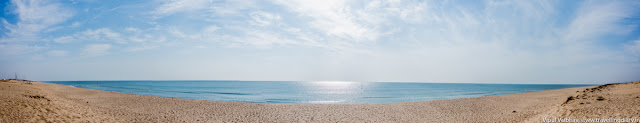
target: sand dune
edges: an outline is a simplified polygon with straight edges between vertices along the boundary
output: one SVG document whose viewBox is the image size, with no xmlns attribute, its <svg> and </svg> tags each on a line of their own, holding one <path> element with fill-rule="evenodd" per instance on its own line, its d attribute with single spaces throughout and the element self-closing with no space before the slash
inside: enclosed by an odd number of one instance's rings
<svg viewBox="0 0 640 123">
<path fill-rule="evenodd" d="M 4 123 L 9 122 L 542 122 L 542 118 L 640 118 L 640 84 L 636 83 L 562 89 L 497 96 L 430 101 L 377 104 L 273 104 L 194 100 L 127 94 L 79 88 L 55 84 L 34 82 L 30 84 L 19 81 L 0 82 L 0 122 Z"/>
</svg>

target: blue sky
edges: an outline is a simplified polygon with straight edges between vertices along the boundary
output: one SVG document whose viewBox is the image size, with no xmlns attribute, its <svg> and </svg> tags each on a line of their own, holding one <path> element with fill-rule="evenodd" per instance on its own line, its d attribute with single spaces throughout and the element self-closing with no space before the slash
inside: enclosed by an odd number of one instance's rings
<svg viewBox="0 0 640 123">
<path fill-rule="evenodd" d="M 0 2 L 2 9 L 0 35 L 0 77 L 11 77 L 15 71 L 27 79 L 40 80 L 269 80 L 314 81 L 322 80 L 491 83 L 602 83 L 632 81 L 640 80 L 640 1 L 572 1 L 564 0 L 508 1 L 467 1 L 337 0 L 300 0 L 294 1 L 272 0 L 259 1 L 247 0 L 236 1 L 210 0 L 155 0 L 107 1 L 97 0 L 37 1 L 13 0 Z"/>
</svg>

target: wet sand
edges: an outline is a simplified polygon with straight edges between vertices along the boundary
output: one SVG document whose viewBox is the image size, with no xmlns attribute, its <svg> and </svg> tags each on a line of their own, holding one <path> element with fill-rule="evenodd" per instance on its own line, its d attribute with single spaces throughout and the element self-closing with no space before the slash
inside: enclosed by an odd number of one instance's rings
<svg viewBox="0 0 640 123">
<path fill-rule="evenodd" d="M 542 118 L 640 118 L 640 83 L 633 83 L 563 89 L 495 96 L 429 101 L 379 104 L 274 104 L 195 100 L 127 94 L 79 88 L 56 84 L 35 82 L 31 83 L 20 81 L 2 81 L 0 85 L 0 122 L 4 123 L 19 122 L 542 122 Z"/>
</svg>

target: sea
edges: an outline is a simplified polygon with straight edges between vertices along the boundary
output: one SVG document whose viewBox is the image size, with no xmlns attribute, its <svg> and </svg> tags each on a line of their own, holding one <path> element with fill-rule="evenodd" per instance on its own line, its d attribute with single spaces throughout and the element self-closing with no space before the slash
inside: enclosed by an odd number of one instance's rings
<svg viewBox="0 0 640 123">
<path fill-rule="evenodd" d="M 485 84 L 463 83 L 437 83 L 393 82 L 361 82 L 339 81 L 237 81 L 209 80 L 197 81 L 193 80 L 185 81 L 178 81 L 172 80 L 170 81 L 45 81 L 45 82 L 65 85 L 83 88 L 115 92 L 142 95 L 190 99 L 240 102 L 263 103 L 302 104 L 365 104 L 386 103 L 409 102 L 477 97 L 503 95 L 519 93 L 577 87 L 590 86 L 594 85 L 560 84 Z"/>
</svg>

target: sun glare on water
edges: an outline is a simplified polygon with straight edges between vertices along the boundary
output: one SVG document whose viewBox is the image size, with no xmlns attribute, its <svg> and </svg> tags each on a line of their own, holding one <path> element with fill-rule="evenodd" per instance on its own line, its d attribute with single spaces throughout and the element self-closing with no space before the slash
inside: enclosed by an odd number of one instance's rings
<svg viewBox="0 0 640 123">
<path fill-rule="evenodd" d="M 307 103 L 325 104 L 338 103 L 348 102 L 354 98 L 358 98 L 362 92 L 362 88 L 365 84 L 361 82 L 341 81 L 312 81 L 310 82 L 306 82 L 306 89 L 307 93 L 312 93 L 319 96 L 313 97 L 314 98 Z"/>
<path fill-rule="evenodd" d="M 342 81 L 315 81 L 310 83 L 313 84 L 311 85 L 318 87 L 327 87 L 344 88 L 348 88 L 350 87 L 358 84 L 358 82 Z"/>
</svg>

